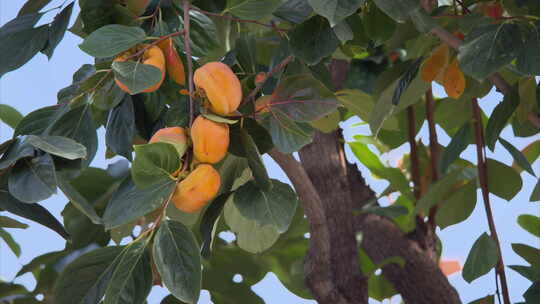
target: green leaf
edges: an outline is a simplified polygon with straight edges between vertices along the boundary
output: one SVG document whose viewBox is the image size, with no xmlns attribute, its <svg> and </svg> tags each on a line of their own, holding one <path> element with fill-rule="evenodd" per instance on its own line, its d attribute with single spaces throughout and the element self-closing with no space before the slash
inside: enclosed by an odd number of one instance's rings
<svg viewBox="0 0 540 304">
<path fill-rule="evenodd" d="M 28 228 L 28 225 L 24 223 L 22 223 L 16 220 L 6 216 L 0 216 L 0 227 L 9 228 L 13 228 L 24 229 Z"/>
<path fill-rule="evenodd" d="M 281 110 L 274 108 L 269 116 L 262 121 L 262 125 L 268 130 L 272 138 L 272 142 L 278 150 L 284 153 L 290 153 L 298 151 L 304 146 L 312 142 L 313 129 L 308 125 L 293 122 L 286 114 L 284 114 Z"/>
<path fill-rule="evenodd" d="M 246 156 L 244 146 L 243 148 L 241 134 L 242 129 L 246 130 L 255 142 L 258 150 L 261 155 L 266 153 L 270 151 L 274 146 L 272 142 L 272 138 L 268 131 L 259 123 L 256 120 L 248 118 L 243 118 L 243 125 L 238 124 L 232 125 L 230 129 L 230 137 L 229 152 L 237 156 L 244 157 Z"/>
<path fill-rule="evenodd" d="M 63 250 L 64 251 L 56 251 L 47 253 L 36 257 L 31 261 L 27 264 L 22 267 L 16 275 L 18 277 L 26 273 L 31 272 L 36 272 L 36 270 L 40 269 L 44 266 L 49 264 L 53 264 L 68 254 L 68 252 Z"/>
<path fill-rule="evenodd" d="M 220 44 L 218 30 L 214 21 L 202 13 L 194 10 L 190 10 L 190 33 L 192 45 L 192 56 L 205 57 L 212 52 L 219 50 L 221 46 Z M 183 41 L 180 37 L 176 37 L 176 42 L 184 51 Z M 183 18 L 180 18 L 180 23 L 183 28 Z M 181 15 L 182 16 L 184 10 L 180 9 Z"/>
<path fill-rule="evenodd" d="M 522 168 L 530 174 L 534 176 L 536 176 L 531 166 L 531 165 L 527 159 L 523 154 L 523 153 L 516 148 L 509 142 L 503 139 L 504 138 L 499 138 L 500 143 L 501 143 L 506 150 L 511 154 L 515 162 Z"/>
<path fill-rule="evenodd" d="M 227 0 L 227 6 L 223 12 L 228 12 L 242 19 L 255 20 L 262 19 L 270 15 L 281 5 L 282 1 L 280 0 Z"/>
<path fill-rule="evenodd" d="M 47 42 L 49 34 L 49 30 L 48 25 L 43 25 L 36 28 L 32 28 L 33 24 L 38 19 L 33 19 L 30 25 L 13 27 L 7 30 L 5 24 L 0 31 L 0 78 L 6 73 L 17 69 L 22 66 L 36 55 L 40 51 L 44 48 Z M 18 18 L 27 18 L 26 16 Z"/>
<path fill-rule="evenodd" d="M 44 154 L 32 159 L 27 159 L 19 162 L 14 166 L 8 179 L 9 191 L 15 198 L 26 203 L 34 203 L 48 198 L 52 195 L 56 193 L 57 183 L 54 163 L 52 157 L 48 154 Z"/>
<path fill-rule="evenodd" d="M 395 218 L 404 215 L 408 214 L 408 210 L 407 207 L 403 206 L 397 206 L 391 205 L 393 206 L 383 207 L 375 207 L 365 210 L 365 212 L 374 214 L 390 218 Z"/>
<path fill-rule="evenodd" d="M 18 16 L 21 16 L 25 15 L 39 12 L 39 11 L 52 1 L 53 0 L 27 0 L 23 6 L 18 12 Z"/>
<path fill-rule="evenodd" d="M 533 50 L 540 48 L 540 34 L 538 26 L 531 26 L 526 29 L 524 40 L 524 45 L 519 52 L 516 63 L 516 67 L 520 72 L 531 76 L 540 74 L 540 57 L 538 53 Z"/>
<path fill-rule="evenodd" d="M 102 304 L 141 304 L 146 303 L 146 299 L 150 292 L 152 285 L 152 271 L 150 257 L 149 253 L 146 249 L 148 241 L 143 239 L 130 244 L 123 250 L 112 274 L 105 293 L 105 298 Z"/>
<path fill-rule="evenodd" d="M 73 2 L 68 5 L 57 15 L 55 17 L 50 27 L 49 31 L 49 35 L 48 42 L 45 49 L 41 51 L 50 59 L 53 54 L 55 49 L 63 38 L 68 27 L 70 19 L 73 9 L 75 2 Z"/>
<path fill-rule="evenodd" d="M 399 104 L 401 97 L 411 84 L 418 74 L 418 72 L 423 60 L 423 56 L 413 61 L 407 71 L 403 75 L 399 80 L 398 84 L 395 89 L 394 94 L 392 98 L 392 104 L 396 106 Z"/>
<path fill-rule="evenodd" d="M 383 43 L 391 38 L 396 29 L 396 25 L 395 21 L 378 8 L 375 4 L 370 4 L 367 11 L 363 9 L 361 21 L 366 35 L 372 40 L 375 45 L 379 45 Z"/>
<path fill-rule="evenodd" d="M 532 202 L 536 201 L 540 201 L 540 181 L 539 179 L 531 195 L 529 200 Z"/>
<path fill-rule="evenodd" d="M 534 215 L 527 214 L 523 214 L 518 217 L 517 221 L 520 226 L 527 231 L 532 234 L 538 237 L 540 237 L 540 217 L 538 217 Z"/>
<path fill-rule="evenodd" d="M 283 1 L 282 5 L 278 7 L 274 13 L 275 16 L 296 24 L 299 24 L 307 20 L 313 11 L 312 7 L 309 5 L 308 1 L 304 0 L 287 0 Z"/>
<path fill-rule="evenodd" d="M 231 194 L 230 192 L 222 194 L 215 199 L 213 201 L 206 210 L 201 221 L 199 231 L 202 239 L 201 252 L 202 257 L 209 259 L 211 254 L 212 249 L 218 223 L 222 213 L 224 207 Z"/>
<path fill-rule="evenodd" d="M 90 34 L 79 46 L 83 51 L 92 56 L 98 58 L 105 58 L 114 56 L 142 42 L 146 39 L 146 34 L 142 28 L 115 24 L 111 24 L 102 27 Z"/>
<path fill-rule="evenodd" d="M 456 134 L 452 137 L 451 141 L 444 151 L 440 161 L 439 168 L 441 174 L 445 174 L 452 163 L 457 160 L 462 152 L 466 149 L 469 144 L 470 139 L 472 135 L 470 123 L 467 123 L 461 127 Z"/>
<path fill-rule="evenodd" d="M 272 187 L 272 183 L 265 167 L 258 149 L 253 139 L 243 127 L 240 131 L 241 133 L 241 139 L 249 165 L 254 176 L 257 187 L 264 191 L 269 191 Z"/>
<path fill-rule="evenodd" d="M 65 227 L 71 237 L 71 242 L 65 245 L 67 250 L 75 250 L 84 248 L 92 244 L 96 244 L 99 246 L 106 246 L 110 240 L 110 236 L 104 229 L 102 225 L 93 223 L 88 216 L 79 210 L 71 201 L 70 203 L 66 204 L 61 213 Z"/>
<path fill-rule="evenodd" d="M 236 233 L 237 239 L 236 241 L 238 246 L 245 251 L 255 254 L 261 253 L 268 249 L 275 244 L 278 239 L 280 234 L 273 225 L 268 225 L 262 226 L 258 221 L 250 219 L 242 215 L 242 213 L 237 208 L 235 203 L 229 199 L 225 206 L 224 215 L 226 223 L 232 231 Z"/>
<path fill-rule="evenodd" d="M 408 180 L 398 168 L 385 167 L 381 162 L 378 156 L 373 153 L 368 147 L 367 145 L 359 142 L 348 142 L 349 146 L 356 157 L 361 163 L 369 169 L 371 173 L 378 177 L 388 180 L 392 188 L 400 192 L 407 197 L 413 199 Z"/>
<path fill-rule="evenodd" d="M 505 126 L 506 126 L 510 118 L 517 108 L 519 104 L 519 97 L 518 93 L 513 89 L 512 92 L 505 95 L 503 101 L 498 104 L 493 111 L 488 121 L 486 128 L 486 145 L 493 151 L 495 147 L 496 142 Z"/>
<path fill-rule="evenodd" d="M 162 206 L 169 197 L 174 189 L 176 184 L 174 180 L 167 180 L 153 185 L 143 190 L 136 187 L 130 176 L 122 182 L 122 183 L 113 195 L 103 216 L 103 221 L 107 230 L 117 227 L 135 220 Z"/>
<path fill-rule="evenodd" d="M 73 160 L 82 158 L 86 158 L 86 147 L 69 138 L 60 136 L 42 135 L 26 135 L 26 142 L 34 147 L 47 153 L 61 157 L 66 159 Z"/>
<path fill-rule="evenodd" d="M 36 110 L 30 113 L 23 118 L 17 126 L 14 133 L 14 136 L 32 134 L 37 135 L 42 134 L 49 130 L 58 120 L 60 118 L 70 110 L 69 104 L 63 104 L 61 105 L 55 105 L 42 108 Z"/>
<path fill-rule="evenodd" d="M 519 120 L 520 123 L 526 123 L 531 112 L 535 112 L 535 106 L 537 103 L 537 83 L 535 77 L 525 77 L 518 80 L 519 104 L 517 108 L 515 117 Z"/>
<path fill-rule="evenodd" d="M 114 267 L 118 264 L 118 259 L 121 255 L 124 247 L 106 247 L 97 249 L 89 252 L 79 257 L 74 261 L 65 267 L 56 282 L 54 287 L 55 303 L 60 304 L 87 303 L 98 303 L 102 300 L 113 273 Z"/>
<path fill-rule="evenodd" d="M 295 193 L 289 185 L 276 180 L 272 180 L 273 187 L 267 191 L 261 189 L 253 182 L 249 182 L 241 187 L 235 192 L 234 199 L 234 204 L 241 214 L 247 219 L 256 221 L 261 226 L 270 225 L 274 227 L 279 233 L 283 233 L 287 231 L 294 215 L 298 203 L 298 199 Z"/>
<path fill-rule="evenodd" d="M 0 238 L 2 238 L 13 253 L 15 256 L 20 257 L 21 253 L 21 249 L 19 245 L 7 231 L 1 228 L 0 229 Z"/>
<path fill-rule="evenodd" d="M 320 62 L 324 58 L 331 55 L 338 47 L 340 43 L 338 38 L 326 20 L 319 16 L 315 16 L 297 26 L 289 33 L 290 41 L 290 47 L 293 54 L 297 57 L 301 59 L 309 65 L 314 65 Z"/>
<path fill-rule="evenodd" d="M 419 2 L 412 0 L 392 1 L 394 0 L 374 0 L 375 4 L 386 14 L 398 22 L 402 23 L 409 19 L 409 14 L 413 11 L 419 7 Z"/>
<path fill-rule="evenodd" d="M 109 115 L 106 128 L 106 134 L 105 136 L 107 148 L 116 154 L 123 156 L 130 160 L 132 159 L 132 150 L 133 152 L 132 144 L 136 133 L 135 118 L 135 113 L 132 98 L 127 93 L 124 97 L 122 102 L 109 112 Z"/>
<path fill-rule="evenodd" d="M 494 194 L 501 198 L 505 199 L 509 201 L 521 190 L 523 183 L 520 175 L 512 168 L 500 162 L 493 159 L 487 159 L 487 163 L 488 183 L 489 191 Z"/>
<path fill-rule="evenodd" d="M 537 268 L 528 266 L 510 265 L 511 266 L 507 266 L 517 272 L 524 277 L 533 282 L 536 281 L 540 281 L 540 268 Z"/>
<path fill-rule="evenodd" d="M 498 250 L 495 241 L 486 233 L 484 233 L 476 240 L 471 249 L 463 268 L 463 278 L 469 283 L 486 274 L 497 264 L 498 258 Z"/>
<path fill-rule="evenodd" d="M 175 147 L 171 144 L 158 142 L 158 143 L 139 145 L 135 146 L 135 150 L 136 156 L 133 162 L 131 171 L 133 180 L 137 187 L 144 189 L 156 184 L 170 182 L 175 179 L 171 175 L 179 169 L 180 169 L 181 163 L 178 153 Z"/>
<path fill-rule="evenodd" d="M 307 0 L 315 12 L 320 15 L 325 17 L 329 21 L 331 26 L 333 27 L 341 21 L 347 17 L 355 13 L 366 0 Z"/>
<path fill-rule="evenodd" d="M 348 111 L 357 116 L 363 121 L 366 122 L 369 120 L 369 116 L 374 106 L 374 102 L 372 96 L 362 91 L 358 90 L 343 90 L 336 92 L 336 96 L 341 104 L 346 107 Z"/>
<path fill-rule="evenodd" d="M 162 74 L 161 70 L 154 66 L 131 61 L 120 62 L 113 62 L 112 66 L 115 77 L 129 89 L 132 95 L 140 93 L 160 82 L 162 78 Z"/>
<path fill-rule="evenodd" d="M 318 119 L 334 111 L 337 107 L 337 100 L 333 93 L 326 88 L 323 84 L 310 75 L 304 74 L 287 77 L 281 80 L 280 84 L 274 91 L 268 106 L 269 112 L 277 108 L 294 121 L 307 122 Z"/>
<path fill-rule="evenodd" d="M 462 71 L 467 74 L 479 80 L 483 80 L 487 77 L 512 61 L 523 47 L 521 34 L 518 25 L 513 23 L 502 23 L 498 24 L 480 25 L 475 28 L 466 36 L 464 41 L 459 50 L 458 57 Z"/>
<path fill-rule="evenodd" d="M 521 257 L 527 261 L 532 266 L 536 268 L 540 268 L 540 249 L 535 248 L 525 244 L 519 244 L 515 243 L 511 245 L 515 253 L 516 253 Z"/>
<path fill-rule="evenodd" d="M 14 129 L 18 126 L 17 125 L 23 118 L 22 114 L 21 114 L 14 108 L 8 105 L 4 104 L 0 104 L 0 120 L 9 126 Z"/>
<path fill-rule="evenodd" d="M 15 138 L 15 141 L 10 144 L 8 150 L 5 152 L 0 160 L 0 170 L 5 169 L 13 165 L 20 159 L 31 157 L 33 157 L 35 153 L 34 147 L 28 144 L 25 137 Z"/>
<path fill-rule="evenodd" d="M 525 299 L 527 304 L 532 303 L 530 304 L 538 302 L 538 299 L 540 299 L 540 282 L 534 282 L 527 290 L 523 295 L 523 296 Z"/>
<path fill-rule="evenodd" d="M 440 205 L 436 217 L 436 223 L 443 229 L 449 226 L 465 221 L 473 213 L 477 200 L 477 189 L 476 180 L 472 180 L 458 189 L 453 191 L 455 192 Z"/>
<path fill-rule="evenodd" d="M 155 238 L 153 250 L 155 262 L 164 284 L 171 293 L 179 300 L 192 304 L 197 303 L 201 289 L 201 258 L 199 252 L 199 247 L 192 232 L 181 223 L 169 221 L 164 221 L 160 226 Z"/>
<path fill-rule="evenodd" d="M 215 122 L 228 124 L 232 125 L 237 123 L 239 121 L 237 120 L 233 120 L 222 117 L 214 114 L 208 113 L 204 114 L 202 114 L 204 117 L 210 120 Z"/>
<path fill-rule="evenodd" d="M 251 174 L 248 163 L 246 158 L 240 157 L 235 156 L 231 154 L 227 154 L 225 158 L 222 161 L 215 165 L 216 170 L 220 173 L 221 184 L 219 193 L 222 194 L 227 193 L 234 189 L 237 183 L 236 181 L 241 178 L 246 170 L 249 174 L 251 180 Z"/>
<path fill-rule="evenodd" d="M 14 214 L 41 224 L 56 232 L 64 238 L 68 240 L 69 236 L 62 225 L 49 211 L 38 204 L 28 204 L 21 202 L 16 199 L 6 190 L 0 188 L 0 208 Z M 6 184 L 4 180 L 2 184 Z"/>
<path fill-rule="evenodd" d="M 463 169 L 458 169 L 452 171 L 430 186 L 428 192 L 418 200 L 416 207 L 418 213 L 422 212 L 426 213 L 429 212 L 430 208 L 441 203 L 444 199 L 448 195 L 453 192 L 453 187 L 462 177 Z"/>
</svg>

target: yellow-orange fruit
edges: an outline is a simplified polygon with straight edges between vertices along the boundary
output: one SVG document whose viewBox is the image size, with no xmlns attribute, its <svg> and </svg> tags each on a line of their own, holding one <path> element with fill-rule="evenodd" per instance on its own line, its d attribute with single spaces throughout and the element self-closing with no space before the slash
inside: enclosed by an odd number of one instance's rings
<svg viewBox="0 0 540 304">
<path fill-rule="evenodd" d="M 449 276 L 457 272 L 461 271 L 462 268 L 460 262 L 457 260 L 450 260 L 442 261 L 442 259 L 439 263 L 439 267 L 443 273 L 447 276 Z"/>
<path fill-rule="evenodd" d="M 447 68 L 444 76 L 443 85 L 448 96 L 452 98 L 457 99 L 462 95 L 465 89 L 465 77 L 462 71 L 460 70 L 457 59 L 454 60 Z"/>
<path fill-rule="evenodd" d="M 202 164 L 197 166 L 195 170 L 190 173 L 186 178 L 177 185 L 172 201 L 179 210 L 188 213 L 193 213 L 199 211 L 211 201 L 217 194 L 219 190 L 221 182 L 219 173 L 210 165 L 206 164 Z"/>
<path fill-rule="evenodd" d="M 442 44 L 434 50 L 432 54 L 424 63 L 422 67 L 421 74 L 422 79 L 426 82 L 430 82 L 434 81 L 444 68 L 447 64 L 449 59 L 449 48 L 447 44 Z"/>
<path fill-rule="evenodd" d="M 227 124 L 214 122 L 200 115 L 194 120 L 191 130 L 191 137 L 193 144 L 193 150 L 195 158 L 200 162 L 213 164 L 222 160 L 225 156 L 227 152 L 229 144 L 229 127 Z"/>
<path fill-rule="evenodd" d="M 171 127 L 167 128 L 164 128 L 157 131 L 151 138 L 149 142 L 150 143 L 162 142 L 171 144 L 175 147 L 178 152 L 179 156 L 182 157 L 187 149 L 187 137 L 184 129 L 180 127 Z"/>
<path fill-rule="evenodd" d="M 210 62 L 197 69 L 194 74 L 194 83 L 198 90 L 202 92 L 200 93 L 207 98 L 210 104 L 210 109 L 215 113 L 221 115 L 227 115 L 235 111 L 238 107 L 242 99 L 242 89 L 239 79 L 227 65 L 220 62 Z"/>
<path fill-rule="evenodd" d="M 180 85 L 185 85 L 185 72 L 183 63 L 177 51 L 174 46 L 172 38 L 168 38 L 157 45 L 162 51 L 165 57 L 166 63 L 166 68 L 168 76 L 174 81 Z"/>
<path fill-rule="evenodd" d="M 146 93 L 153 92 L 159 89 L 159 88 L 163 82 L 165 75 L 165 58 L 163 53 L 159 47 L 155 46 L 150 46 L 143 54 L 141 60 L 143 64 L 151 65 L 157 68 L 162 72 L 162 76 L 159 82 L 143 91 L 142 92 Z M 114 59 L 113 62 L 123 62 L 127 60 L 134 54 L 143 48 L 148 47 L 146 44 L 142 44 L 121 54 Z M 128 87 L 121 82 L 117 79 L 115 79 L 116 84 L 124 91 L 130 94 L 132 94 Z"/>
</svg>

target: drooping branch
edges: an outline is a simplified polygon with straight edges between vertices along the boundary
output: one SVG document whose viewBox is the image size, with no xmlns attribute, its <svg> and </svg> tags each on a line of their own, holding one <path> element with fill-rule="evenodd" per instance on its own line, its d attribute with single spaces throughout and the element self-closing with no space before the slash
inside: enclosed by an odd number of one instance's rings
<svg viewBox="0 0 540 304">
<path fill-rule="evenodd" d="M 491 236 L 497 245 L 498 253 L 498 262 L 496 268 L 496 272 L 500 279 L 501 283 L 503 299 L 505 304 L 511 304 L 510 299 L 502 254 L 500 242 L 498 236 L 489 198 L 488 177 L 485 148 L 485 142 L 482 123 L 481 120 L 480 108 L 477 99 L 473 99 L 472 102 L 476 147 L 479 176 L 480 185 L 489 228 L 491 233 Z"/>
</svg>

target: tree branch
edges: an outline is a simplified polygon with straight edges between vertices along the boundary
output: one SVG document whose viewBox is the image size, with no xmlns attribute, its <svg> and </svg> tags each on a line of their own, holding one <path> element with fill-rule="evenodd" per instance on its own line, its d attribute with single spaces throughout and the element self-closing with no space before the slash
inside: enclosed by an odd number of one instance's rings
<svg viewBox="0 0 540 304">
<path fill-rule="evenodd" d="M 194 117 L 194 103 L 193 98 L 194 94 L 193 75 L 193 68 L 191 48 L 190 31 L 190 17 L 189 13 L 190 9 L 190 1 L 184 0 L 183 4 L 183 8 L 184 14 L 183 13 L 184 25 L 184 46 L 186 52 L 186 56 L 188 72 L 188 79 L 189 101 L 189 126 L 191 127 Z"/>
</svg>

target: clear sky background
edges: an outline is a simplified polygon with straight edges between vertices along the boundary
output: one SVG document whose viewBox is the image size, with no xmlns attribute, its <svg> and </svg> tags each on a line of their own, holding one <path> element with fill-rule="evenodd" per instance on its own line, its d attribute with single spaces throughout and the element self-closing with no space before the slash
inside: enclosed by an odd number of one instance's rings
<svg viewBox="0 0 540 304">
<path fill-rule="evenodd" d="M 73 74 L 82 64 L 94 62 L 77 47 L 81 39 L 68 32 L 50 61 L 41 53 L 19 70 L 7 74 L 0 81 L 0 103 L 11 105 L 25 115 L 39 108 L 56 104 L 56 95 L 59 90 L 71 84 Z M 506 265 L 526 265 L 526 262 L 512 251 L 511 243 L 526 243 L 540 248 L 540 240 L 521 229 L 515 222 L 520 214 L 540 214 L 540 204 L 529 203 L 529 197 L 537 181 L 535 177 L 523 172 L 523 189 L 512 201 L 508 202 L 492 195 L 491 200 Z M 22 248 L 21 258 L 15 257 L 7 247 L 4 242 L 0 240 L 0 278 L 11 282 L 20 268 L 37 256 L 49 252 L 64 249 L 65 241 L 55 233 L 39 225 L 24 219 L 19 220 L 31 224 L 27 230 L 10 229 L 9 231 Z M 475 211 L 466 222 L 446 228 L 438 233 L 443 242 L 443 259 L 458 259 L 463 264 L 474 241 L 484 232 L 489 232 L 479 191 L 478 200 Z M 450 281 L 457 289 L 464 304 L 495 292 L 494 271 L 470 284 L 464 281 L 460 273 L 450 277 Z M 298 297 L 285 290 L 275 275 L 269 273 L 266 277 L 252 288 L 268 303 L 315 303 Z M 523 300 L 521 296 L 531 283 L 510 269 L 507 269 L 512 302 L 518 302 Z M 0 1 L 0 26 L 14 18 L 25 1 L 21 0 Z M 61 221 L 60 213 L 68 200 L 60 193 L 42 203 Z M 342 125 L 347 139 L 352 141 L 352 136 L 358 134 L 369 135 L 369 130 L 365 126 L 351 127 L 358 120 L 352 119 Z M 102 127 L 98 132 L 100 139 L 100 147 L 92 166 L 105 168 L 110 161 L 104 158 L 104 131 Z M 381 193 L 389 183 L 374 179 L 369 173 L 366 168 L 359 164 L 359 168 L 369 184 L 377 193 Z M 502 97 L 493 91 L 479 102 L 488 116 Z M 524 139 L 514 137 L 512 131 L 508 128 L 503 131 L 502 136 L 520 149 L 540 137 Z M 488 152 L 488 156 L 510 165 L 513 159 L 498 143 L 495 153 Z M 272 177 L 288 181 L 284 174 L 266 155 L 264 158 Z M 408 152 L 408 147 L 403 147 L 397 151 L 383 155 L 382 159 L 393 166 L 402 154 Z M 159 287 L 153 287 L 148 304 L 157 304 L 169 292 Z M 35 285 L 35 281 L 29 273 L 14 280 L 32 289 Z M 12 130 L 0 122 L 0 143 L 12 137 Z M 476 156 L 474 146 L 470 146 L 461 156 L 475 163 Z M 447 145 L 450 140 L 440 128 L 439 137 L 442 144 Z M 204 304 L 211 303 L 208 293 L 204 291 L 199 303 Z M 49 22 L 56 12 L 50 12 L 39 23 Z M 437 85 L 434 90 L 436 97 L 445 95 Z M 427 144 L 426 126 L 419 133 Z M 540 175 L 540 167 L 538 161 L 532 165 L 536 173 Z M 347 150 L 347 157 L 351 162 L 355 161 L 354 155 Z M 73 19 L 79 10 L 77 6 L 74 11 Z M 54 1 L 52 6 L 58 5 L 59 1 Z M 400 303 L 395 299 L 391 303 Z M 242 261 L 230 261 L 238 263 Z"/>
</svg>

